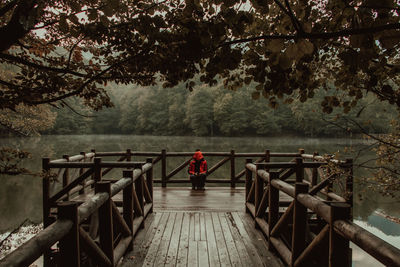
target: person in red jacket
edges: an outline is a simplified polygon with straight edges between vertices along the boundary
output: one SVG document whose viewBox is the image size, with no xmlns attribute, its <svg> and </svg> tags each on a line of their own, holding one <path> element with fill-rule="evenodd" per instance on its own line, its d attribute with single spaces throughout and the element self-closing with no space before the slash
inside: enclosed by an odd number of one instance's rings
<svg viewBox="0 0 400 267">
<path fill-rule="evenodd" d="M 190 176 L 190 180 L 192 184 L 192 189 L 196 189 L 204 190 L 205 183 L 207 172 L 207 163 L 202 154 L 200 150 L 201 149 L 197 149 L 193 156 L 193 158 L 190 162 L 188 172 Z"/>
</svg>

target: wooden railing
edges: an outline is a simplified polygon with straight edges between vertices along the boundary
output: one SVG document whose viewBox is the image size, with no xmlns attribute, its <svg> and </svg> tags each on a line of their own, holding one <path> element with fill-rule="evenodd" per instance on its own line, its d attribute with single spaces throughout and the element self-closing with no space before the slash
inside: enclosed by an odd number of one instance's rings
<svg viewBox="0 0 400 267">
<path fill-rule="evenodd" d="M 245 176 L 245 168 L 238 172 L 236 170 L 237 162 L 236 158 L 254 158 L 256 163 L 267 161 L 267 162 L 273 157 L 292 157 L 300 156 L 300 153 L 270 153 L 268 149 L 260 153 L 238 153 L 233 150 L 229 152 L 202 152 L 208 163 L 210 163 L 212 158 L 221 158 L 213 165 L 208 167 L 207 183 L 228 184 L 233 188 L 235 187 L 237 183 L 244 183 L 244 179 L 240 179 Z M 194 152 L 168 152 L 164 149 L 159 152 L 145 152 L 126 150 L 128 151 L 112 152 L 95 152 L 96 157 L 104 157 L 117 156 L 122 158 L 141 157 L 154 157 L 153 165 L 160 163 L 161 165 L 159 178 L 154 180 L 155 183 L 161 183 L 162 187 L 166 187 L 168 183 L 174 184 L 175 183 L 189 183 L 189 179 L 180 177 L 177 179 L 172 179 L 189 164 Z M 211 174 L 226 164 L 229 164 L 228 180 L 224 177 L 217 177 L 220 179 L 214 179 L 210 178 Z M 168 158 L 181 158 L 185 158 L 180 164 L 168 171 L 167 168 Z"/>
<path fill-rule="evenodd" d="M 66 183 L 65 187 L 51 196 L 49 192 L 49 177 L 45 177 L 43 181 L 44 197 L 44 229 L 31 239 L 0 261 L 0 266 L 28 266 L 44 253 L 44 266 L 75 266 L 86 265 L 85 261 L 91 261 L 100 266 L 115 266 L 127 250 L 132 250 L 133 239 L 138 230 L 144 227 L 144 222 L 147 215 L 153 209 L 153 166 L 151 158 L 146 162 L 104 162 L 99 158 L 85 154 L 83 158 L 93 158 L 91 162 L 83 161 L 81 156 L 52 161 L 43 159 L 45 170 L 50 171 L 54 169 L 63 170 L 63 176 L 73 169 L 79 169 L 80 177 Z M 94 196 L 88 196 L 82 201 L 68 201 L 69 198 L 76 199 L 72 194 L 77 194 L 91 183 L 84 182 L 91 175 L 94 180 Z M 111 168 L 124 168 L 122 178 L 114 182 L 101 180 L 102 174 Z M 116 195 L 122 191 L 122 201 L 111 199 Z M 51 248 L 57 243 L 58 249 Z M 122 206 L 122 216 L 120 210 L 118 206 Z"/>
<path fill-rule="evenodd" d="M 269 244 L 269 249 L 278 253 L 288 266 L 338 266 L 342 267 L 351 266 L 351 251 L 349 247 L 351 241 L 386 266 L 400 266 L 400 250 L 396 248 L 365 230 L 352 222 L 352 161 L 327 160 L 321 156 L 303 154 L 290 162 L 251 163 L 248 159 L 246 166 L 246 210 L 254 217 L 256 225 L 266 236 Z M 342 196 L 332 192 L 334 179 L 344 179 L 346 190 Z M 337 172 L 330 172 L 333 163 L 345 171 L 340 173 L 346 177 L 338 177 Z M 305 162 L 304 159 L 310 159 L 314 162 Z M 323 174 L 318 182 L 318 173 Z M 305 179 L 304 174 L 310 174 Z M 295 179 L 289 179 L 293 175 Z"/>
</svg>

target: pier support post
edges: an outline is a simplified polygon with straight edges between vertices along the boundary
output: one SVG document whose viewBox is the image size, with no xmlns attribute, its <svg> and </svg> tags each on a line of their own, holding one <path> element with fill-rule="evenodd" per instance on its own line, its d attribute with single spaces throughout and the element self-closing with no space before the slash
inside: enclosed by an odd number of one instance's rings
<svg viewBox="0 0 400 267">
<path fill-rule="evenodd" d="M 145 217 L 144 216 L 144 184 L 143 186 L 144 180 L 143 182 L 144 178 L 143 175 L 140 175 L 135 181 L 135 187 L 136 195 L 138 199 L 138 205 L 139 205 L 142 212 L 141 216 Z M 141 169 L 143 165 L 139 164 L 134 167 L 136 170 L 137 168 Z M 144 228 L 144 219 L 143 217 L 143 222 L 141 223 L 140 228 Z"/>
<path fill-rule="evenodd" d="M 292 249 L 291 266 L 294 266 L 295 261 L 299 257 L 306 246 L 306 240 L 307 218 L 307 208 L 302 205 L 297 199 L 297 195 L 304 193 L 304 194 L 308 194 L 308 184 L 304 183 L 300 183 L 296 182 L 295 187 L 295 195 L 294 204 L 293 221 L 292 244 Z"/>
<path fill-rule="evenodd" d="M 303 159 L 301 158 L 296 158 L 296 183 L 302 183 L 304 178 L 304 172 Z"/>
<path fill-rule="evenodd" d="M 85 193 L 85 180 L 83 180 L 80 184 L 82 187 L 81 191 L 80 189 L 79 191 L 79 195 L 81 195 Z M 80 156 L 81 155 L 83 156 L 83 160 L 82 158 L 81 162 L 86 162 L 86 153 L 84 152 L 80 152 Z M 79 171 L 79 176 L 83 174 L 85 171 L 85 169 L 84 168 L 80 168 Z"/>
<path fill-rule="evenodd" d="M 101 157 L 95 157 L 94 160 L 94 179 L 95 183 L 97 183 L 101 181 L 102 177 L 101 165 L 102 159 Z"/>
<path fill-rule="evenodd" d="M 67 168 L 65 168 L 65 170 L 63 174 L 63 188 L 67 186 L 69 184 L 70 180 L 69 169 Z M 69 161 L 69 155 L 64 155 L 62 156 L 68 163 Z M 67 192 L 65 200 L 69 200 L 70 196 L 69 192 Z"/>
<path fill-rule="evenodd" d="M 152 204 L 151 208 L 149 212 L 152 213 L 153 211 L 154 202 L 153 193 L 153 165 L 146 173 L 146 181 L 148 190 L 149 190 L 152 202 Z M 153 164 L 153 159 L 151 158 L 147 158 L 146 160 L 146 164 L 147 163 Z"/>
<path fill-rule="evenodd" d="M 272 230 L 275 226 L 278 221 L 279 217 L 279 189 L 275 188 L 270 182 L 274 179 L 279 179 L 279 172 L 273 171 L 274 172 L 270 172 L 269 181 L 269 186 L 268 191 L 269 189 L 268 200 L 269 204 L 268 205 L 269 209 L 268 216 L 268 223 L 269 229 L 268 227 L 269 232 L 268 237 L 268 249 L 271 251 L 275 250 L 274 249 L 273 245 L 271 242 L 271 236 Z"/>
<path fill-rule="evenodd" d="M 63 220 L 71 220 L 73 223 L 73 225 L 69 232 L 61 239 L 59 243 L 60 251 L 60 259 L 59 263 L 61 267 L 66 267 L 73 266 L 80 267 L 80 256 L 79 235 L 78 212 L 78 203 L 74 202 L 66 201 L 58 204 L 58 219 Z"/>
<path fill-rule="evenodd" d="M 331 216 L 329 224 L 330 224 L 329 237 L 329 267 L 334 267 L 338 266 L 345 267 L 351 267 L 351 254 L 349 246 L 349 241 L 343 237 L 339 234 L 335 232 L 333 223 L 337 220 L 346 220 L 350 218 L 351 206 L 347 203 L 331 203 Z"/>
<path fill-rule="evenodd" d="M 113 221 L 111 197 L 111 183 L 108 181 L 102 181 L 95 184 L 96 193 L 107 193 L 109 196 L 108 200 L 99 208 L 99 224 L 100 242 L 100 246 L 111 262 L 111 265 L 114 266 L 114 240 L 113 225 Z"/>
<path fill-rule="evenodd" d="M 123 217 L 131 232 L 132 234 L 133 232 L 133 192 L 134 188 L 133 186 L 133 182 L 132 182 L 123 189 Z M 133 179 L 133 171 L 131 170 L 124 170 L 123 173 L 123 178 L 128 178 Z M 132 251 L 133 247 L 133 235 L 132 237 L 132 241 L 127 248 L 127 251 Z"/>
<path fill-rule="evenodd" d="M 251 171 L 247 169 L 246 165 L 250 163 L 252 163 L 252 159 L 246 159 L 245 164 L 245 205 L 249 196 L 250 191 L 252 183 L 252 173 Z M 246 213 L 248 213 L 250 212 L 247 207 L 247 204 L 246 206 Z"/>
<path fill-rule="evenodd" d="M 231 150 L 230 155 L 230 176 L 231 188 L 235 188 L 236 183 L 235 178 L 235 150 Z"/>
<path fill-rule="evenodd" d="M 258 175 L 258 170 L 260 170 L 264 169 L 264 166 L 259 164 L 256 164 L 256 168 L 255 183 L 255 199 L 254 204 L 255 208 L 255 212 L 256 214 L 260 206 L 263 193 L 264 186 L 264 182 L 262 178 Z M 258 225 L 259 224 L 255 223 L 256 227 L 258 227 Z M 257 217 L 255 213 L 255 220 L 256 218 Z"/>
<path fill-rule="evenodd" d="M 166 150 L 164 149 L 162 149 L 161 154 L 161 174 L 162 186 L 163 188 L 167 187 L 166 170 Z"/>
</svg>

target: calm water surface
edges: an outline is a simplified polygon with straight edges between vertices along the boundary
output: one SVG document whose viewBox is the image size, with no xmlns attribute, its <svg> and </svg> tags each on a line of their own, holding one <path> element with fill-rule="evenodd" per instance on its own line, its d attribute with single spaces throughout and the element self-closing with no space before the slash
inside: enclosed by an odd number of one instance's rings
<svg viewBox="0 0 400 267">
<path fill-rule="evenodd" d="M 304 148 L 307 154 L 317 151 L 321 154 L 342 151 L 346 147 L 352 146 L 358 148 L 363 147 L 363 140 L 345 139 L 285 137 L 264 138 L 260 137 L 245 138 L 219 137 L 166 137 L 117 135 L 81 135 L 77 136 L 44 136 L 32 138 L 0 138 L 0 146 L 11 146 L 32 152 L 32 158 L 24 163 L 26 167 L 34 171 L 39 171 L 41 167 L 41 157 L 48 157 L 52 159 L 61 158 L 64 154 L 75 155 L 82 151 L 88 152 L 91 148 L 100 151 L 123 151 L 129 148 L 136 151 L 160 151 L 165 148 L 169 151 L 194 151 L 197 147 L 204 151 L 229 151 L 234 148 L 236 152 L 261 152 L 268 148 L 272 152 L 297 152 L 299 148 Z M 0 192 L 0 233 L 14 228 L 27 218 L 35 222 L 40 222 L 42 218 L 41 207 L 42 203 L 40 178 L 29 176 L 0 176 L 1 181 Z M 392 222 L 378 215 L 376 211 L 400 218 L 400 205 L 396 200 L 386 198 L 371 192 L 365 192 L 355 185 L 354 216 L 355 222 L 383 239 L 400 248 L 400 225 Z M 353 247 L 353 266 L 379 266 L 381 265 L 360 252 L 358 248 Z M 214 178 L 227 178 L 228 164 L 214 174 Z M 169 159 L 167 169 L 171 170 L 185 159 L 178 158 L 174 161 Z M 209 166 L 217 162 L 219 158 L 209 158 Z M 243 164 L 237 159 L 237 172 L 243 168 Z M 177 178 L 186 177 L 185 170 L 177 174 Z M 363 175 L 362 170 L 355 170 L 355 176 Z M 340 154 L 343 158 L 353 156 L 350 154 Z M 159 170 L 155 169 L 155 177 L 159 178 Z M 370 155 L 363 155 L 362 160 Z M 118 177 L 119 173 L 113 173 L 116 177 Z"/>
</svg>

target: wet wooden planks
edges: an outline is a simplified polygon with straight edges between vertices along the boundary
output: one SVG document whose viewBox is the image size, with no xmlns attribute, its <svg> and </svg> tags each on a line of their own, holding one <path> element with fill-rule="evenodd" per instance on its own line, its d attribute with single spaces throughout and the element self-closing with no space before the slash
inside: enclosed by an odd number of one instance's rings
<svg viewBox="0 0 400 267">
<path fill-rule="evenodd" d="M 139 233 L 134 242 L 134 250 L 124 257 L 122 266 L 238 266 L 269 266 L 274 267 L 283 266 L 268 250 L 262 234 L 254 228 L 254 223 L 249 215 L 239 211 L 225 212 L 208 212 L 180 211 L 174 212 L 156 211 L 148 217 L 144 230 Z"/>
<path fill-rule="evenodd" d="M 227 187 L 207 187 L 205 191 L 199 190 L 193 190 L 188 187 L 167 187 L 169 188 L 154 187 L 154 209 L 166 211 L 215 211 L 245 211 L 245 191 L 244 187 L 233 188 Z M 77 196 L 73 198 L 74 201 L 83 202 L 93 195 L 93 191 L 88 191 L 86 194 Z M 113 197 L 113 201 L 122 202 L 122 192 Z M 292 200 L 286 195 L 281 192 L 280 199 L 283 200 Z"/>
</svg>

